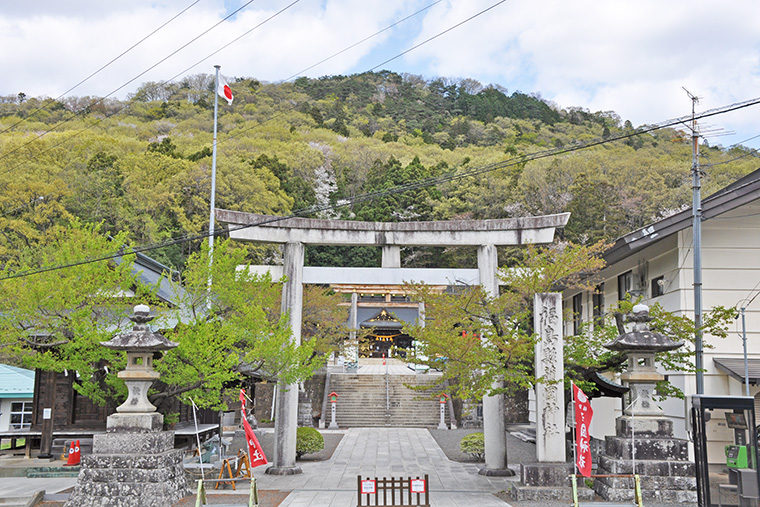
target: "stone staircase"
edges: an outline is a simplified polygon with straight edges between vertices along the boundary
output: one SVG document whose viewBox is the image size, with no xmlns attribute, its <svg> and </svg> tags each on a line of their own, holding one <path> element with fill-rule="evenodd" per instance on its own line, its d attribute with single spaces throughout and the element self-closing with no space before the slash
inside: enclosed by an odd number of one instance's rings
<svg viewBox="0 0 760 507">
<path fill-rule="evenodd" d="M 440 421 L 440 405 L 437 399 L 425 399 L 431 391 L 416 391 L 406 386 L 432 386 L 439 375 L 434 373 L 416 374 L 409 369 L 407 374 L 397 367 L 387 375 L 380 373 L 332 373 L 330 379 L 330 389 L 339 395 L 336 411 L 336 420 L 339 427 L 437 427 Z M 448 410 L 445 410 L 445 422 L 449 424 Z"/>
</svg>

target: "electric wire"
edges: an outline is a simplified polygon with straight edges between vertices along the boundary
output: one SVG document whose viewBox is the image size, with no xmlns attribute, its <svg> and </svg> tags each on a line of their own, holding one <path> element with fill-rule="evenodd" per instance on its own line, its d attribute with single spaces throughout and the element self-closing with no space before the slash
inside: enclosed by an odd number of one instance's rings
<svg viewBox="0 0 760 507">
<path fill-rule="evenodd" d="M 487 12 L 505 2 L 507 0 L 502 0 L 484 9 L 464 20 L 459 22 L 452 26 L 400 53 L 369 69 L 363 72 L 372 72 L 382 66 L 426 44 Z M 295 109 L 295 104 L 288 109 L 275 114 L 255 125 L 238 130 L 234 135 L 230 135 L 218 140 L 218 145 L 221 145 L 225 141 L 231 140 L 249 131 L 260 127 L 282 116 L 287 112 Z M 355 80 L 357 75 L 347 78 L 348 81 Z M 425 9 L 415 12 L 415 15 L 423 11 Z M 295 76 L 290 76 L 286 81 L 290 79 Z M 308 69 L 310 69 L 319 64 L 316 64 Z M 409 18 L 409 17 L 403 19 L 405 20 Z"/>
<path fill-rule="evenodd" d="M 296 0 L 236 38 L 216 50 L 194 64 L 166 80 L 162 81 L 162 85 L 177 78 L 239 40 L 264 24 L 270 21 L 300 1 Z M 110 113 L 98 119 L 87 127 L 82 129 L 40 152 L 33 158 L 36 158 L 45 153 L 64 144 L 73 139 L 81 135 L 106 119 L 111 117 L 117 114 L 129 106 L 126 102 L 123 106 Z M 4 171 L 0 172 L 1 176 L 15 169 L 23 164 L 23 161 L 17 164 L 8 168 Z M 38 136 L 38 139 L 33 139 L 30 143 L 35 141 L 43 136 Z M 255 0 L 251 0 L 248 4 L 244 5 L 241 9 L 249 4 Z M 4 155 L 0 155 L 0 160 L 4 159 Z M 43 135 L 49 133 L 52 129 L 42 134 Z M 27 145 L 23 145 L 16 149 L 19 149 Z M 148 68 L 145 72 L 152 70 Z M 232 14 L 225 19 L 226 21 Z"/>
<path fill-rule="evenodd" d="M 506 0 L 501 0 L 464 20 L 429 38 L 393 57 L 373 67 L 370 71 L 373 71 L 378 68 L 420 47 L 466 23 L 495 8 L 495 7 L 506 2 Z"/>
<path fill-rule="evenodd" d="M 90 106 L 101 103 L 107 98 L 113 95 L 178 53 L 242 10 L 256 0 L 250 0 L 239 8 L 192 39 L 154 64 L 138 74 L 134 77 L 91 104 Z M 0 160 L 2 160 L 11 154 L 35 142 L 47 134 L 70 121 L 79 114 L 75 112 L 66 119 L 58 123 L 29 141 L 11 150 L 0 155 Z"/>
<path fill-rule="evenodd" d="M 513 158 L 464 171 L 457 173 L 455 169 L 444 175 L 396 186 L 389 189 L 374 191 L 343 199 L 334 204 L 317 205 L 297 210 L 286 216 L 273 216 L 255 223 L 236 226 L 225 230 L 216 230 L 212 233 L 215 238 L 235 231 L 276 222 L 360 203 L 386 196 L 475 176 L 527 162 L 569 153 L 626 139 L 682 123 L 683 117 L 654 124 L 617 136 L 585 143 L 578 143 L 573 147 L 551 149 L 531 154 Z M 14 273 L 0 277 L 0 281 L 9 279 L 26 277 L 41 273 L 74 267 L 94 262 L 104 261 L 131 254 L 142 253 L 192 241 L 197 241 L 209 237 L 209 232 L 197 234 L 181 236 L 168 241 L 131 248 L 127 255 L 122 251 L 111 254 L 60 265 L 43 267 L 37 269 Z M 707 111 L 693 117 L 696 119 L 721 114 L 760 103 L 759 98 Z"/>
<path fill-rule="evenodd" d="M 281 14 L 296 4 L 300 2 L 300 0 L 294 0 L 293 2 L 273 14 L 239 36 L 227 43 L 197 62 L 166 80 L 162 81 L 164 84 L 172 81 L 182 75 L 183 75 L 220 52 L 249 34 L 263 25 Z"/>
<path fill-rule="evenodd" d="M 336 57 L 356 47 L 373 38 L 419 14 L 441 2 L 443 0 L 438 0 L 401 19 L 365 38 L 360 40 L 337 52 L 304 69 L 303 69 L 279 82 L 286 82 Z"/>
<path fill-rule="evenodd" d="M 461 25 L 492 9 L 506 0 L 503 0 L 491 6 L 445 30 L 421 43 L 416 45 L 412 48 L 408 49 L 395 57 L 388 60 L 386 62 L 391 61 L 402 55 L 422 46 L 441 35 L 448 32 Z M 128 104 L 126 104 L 109 115 L 108 114 L 97 120 L 89 126 L 75 133 L 37 154 L 36 158 L 45 153 L 57 147 L 82 134 L 104 120 L 118 113 L 128 106 Z M 283 111 L 275 114 L 266 120 L 260 123 L 244 129 L 240 129 L 234 136 L 228 136 L 225 140 L 230 140 L 252 129 L 257 128 L 285 114 Z M 252 31 L 253 29 L 246 32 L 241 36 L 228 43 L 187 69 L 186 69 L 169 80 L 163 82 L 165 83 L 173 79 L 186 72 L 212 56 L 227 47 Z M 24 163 L 21 162 L 8 168 L 4 171 L 0 172 L 0 176 L 1 176 L 15 169 Z M 265 22 L 270 20 L 299 1 L 297 0 L 291 4 L 266 20 Z M 15 151 L 28 144 L 37 140 L 51 130 L 21 146 L 12 151 Z M 412 16 L 407 16 L 401 20 L 394 23 L 389 26 L 394 26 L 403 21 L 407 20 Z M 426 9 L 421 9 L 413 14 L 412 17 L 422 12 Z M 5 154 L 0 156 L 0 160 L 4 159 Z M 372 69 L 376 68 L 384 64 L 380 64 Z M 219 140 L 219 144 L 222 144 L 223 140 Z M 360 43 L 370 39 L 366 38 Z M 262 23 L 253 28 L 255 29 L 263 23 Z M 294 106 L 288 110 L 292 110 Z M 377 33 L 382 33 L 383 30 Z M 242 7 L 245 7 L 247 4 Z"/>
<path fill-rule="evenodd" d="M 719 162 L 701 165 L 700 168 L 706 168 L 713 167 L 730 163 L 747 157 L 752 156 L 757 154 L 759 149 L 755 148 L 741 155 L 726 161 Z M 729 149 L 732 147 L 737 146 L 746 142 L 754 139 L 760 137 L 760 135 L 756 135 L 746 140 L 731 146 Z"/>
<path fill-rule="evenodd" d="M 58 101 L 71 92 L 111 65 L 151 37 L 201 1 L 196 0 L 177 14 L 117 56 L 82 80 L 58 96 L 54 100 Z M 0 134 L 6 133 L 18 125 L 32 118 L 38 113 L 47 108 L 46 106 L 40 106 L 32 111 L 29 115 L 21 119 L 0 132 Z"/>
</svg>

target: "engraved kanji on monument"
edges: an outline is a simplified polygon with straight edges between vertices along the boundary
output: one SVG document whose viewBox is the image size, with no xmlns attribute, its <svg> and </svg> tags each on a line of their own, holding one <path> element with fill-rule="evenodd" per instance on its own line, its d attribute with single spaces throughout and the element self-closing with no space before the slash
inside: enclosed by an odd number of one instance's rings
<svg viewBox="0 0 760 507">
<path fill-rule="evenodd" d="M 565 462 L 565 420 L 563 378 L 564 373 L 561 293 L 544 293 L 534 295 L 534 327 L 539 336 L 535 346 L 535 377 L 542 380 L 535 385 L 536 403 L 536 443 L 537 461 L 542 462 Z"/>
</svg>

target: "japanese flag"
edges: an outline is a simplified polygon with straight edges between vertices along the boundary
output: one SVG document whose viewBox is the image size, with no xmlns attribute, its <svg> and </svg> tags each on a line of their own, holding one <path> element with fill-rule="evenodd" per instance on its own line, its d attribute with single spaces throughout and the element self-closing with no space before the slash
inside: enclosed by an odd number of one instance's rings
<svg viewBox="0 0 760 507">
<path fill-rule="evenodd" d="M 221 74 L 220 73 L 217 88 L 217 92 L 219 96 L 227 100 L 229 106 L 233 101 L 233 95 L 230 87 Z"/>
</svg>

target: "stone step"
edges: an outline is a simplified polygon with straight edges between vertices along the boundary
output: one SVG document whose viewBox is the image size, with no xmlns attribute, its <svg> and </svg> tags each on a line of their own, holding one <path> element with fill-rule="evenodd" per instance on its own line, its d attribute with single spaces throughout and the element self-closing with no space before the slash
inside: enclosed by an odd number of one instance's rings
<svg viewBox="0 0 760 507">
<path fill-rule="evenodd" d="M 340 427 L 374 427 L 383 426 L 424 427 L 437 426 L 440 420 L 440 410 L 438 400 L 426 398 L 430 391 L 418 391 L 407 386 L 433 387 L 436 377 L 419 376 L 413 373 L 406 375 L 392 375 L 376 374 L 370 375 L 360 374 L 331 374 L 330 389 L 335 391 L 339 396 L 336 412 L 336 421 Z"/>
<path fill-rule="evenodd" d="M 636 438 L 633 442 L 629 437 L 605 436 L 605 454 L 608 456 L 614 456 L 619 459 L 626 460 L 630 460 L 635 456 L 636 461 L 656 460 L 660 460 L 665 457 L 672 461 L 688 461 L 688 442 L 682 439 L 668 438 Z"/>
<path fill-rule="evenodd" d="M 43 467 L 27 468 L 25 476 L 28 478 L 74 478 L 78 477 L 81 466 L 73 466 L 71 467 Z"/>
<path fill-rule="evenodd" d="M 516 485 L 512 487 L 511 494 L 512 498 L 518 501 L 542 502 L 559 501 L 572 502 L 572 489 L 569 484 L 567 487 L 561 488 L 554 486 L 532 486 Z M 588 487 L 578 488 L 578 496 L 579 500 L 591 501 L 594 497 L 594 491 Z"/>
<path fill-rule="evenodd" d="M 650 476 L 689 477 L 693 478 L 696 477 L 696 467 L 694 462 L 682 461 L 656 460 L 638 460 L 635 461 L 636 471 L 640 476 Z M 599 468 L 604 470 L 610 474 L 632 474 L 634 462 L 630 459 L 623 460 L 602 455 L 599 459 Z"/>
</svg>

